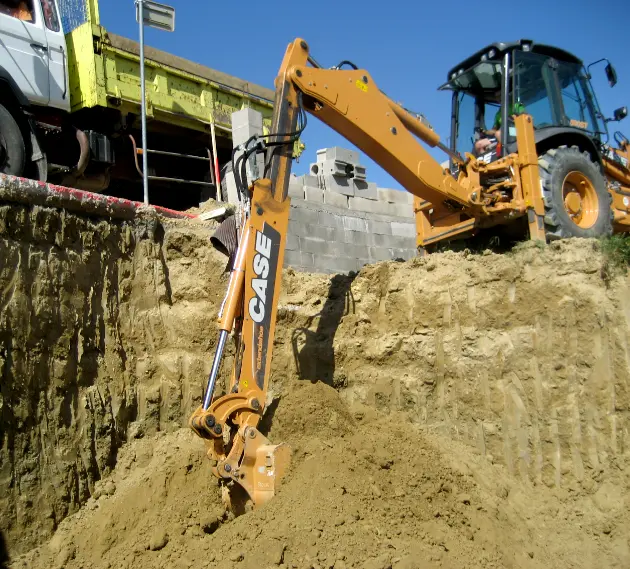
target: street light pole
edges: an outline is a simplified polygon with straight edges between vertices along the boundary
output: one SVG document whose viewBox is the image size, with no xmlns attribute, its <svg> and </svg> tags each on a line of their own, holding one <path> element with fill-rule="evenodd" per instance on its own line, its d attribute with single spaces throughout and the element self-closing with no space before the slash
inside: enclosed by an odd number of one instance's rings
<svg viewBox="0 0 630 569">
<path fill-rule="evenodd" d="M 145 205 L 149 205 L 148 182 L 147 136 L 146 133 L 146 98 L 145 75 L 144 37 L 144 0 L 135 0 L 138 6 L 138 10 L 140 50 L 140 71 L 141 93 L 141 113 L 142 135 L 142 152 L 143 192 Z"/>
</svg>

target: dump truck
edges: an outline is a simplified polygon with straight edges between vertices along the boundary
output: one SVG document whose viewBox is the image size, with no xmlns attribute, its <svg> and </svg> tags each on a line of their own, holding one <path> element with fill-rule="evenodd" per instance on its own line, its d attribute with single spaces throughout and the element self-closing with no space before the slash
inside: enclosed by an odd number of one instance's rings
<svg viewBox="0 0 630 569">
<path fill-rule="evenodd" d="M 113 193 L 119 197 L 142 200 L 141 96 L 139 46 L 135 41 L 110 33 L 100 24 L 98 0 L 0 0 L 0 173 L 27 177 L 91 191 Z M 232 157 L 231 114 L 245 107 L 251 107 L 263 115 L 263 132 L 271 126 L 273 91 L 159 50 L 145 47 L 148 168 L 151 202 L 180 209 L 196 205 L 206 197 L 217 197 L 216 186 L 221 180 L 221 169 Z M 129 4 L 129 17 L 133 19 L 133 6 Z"/>
<path fill-rule="evenodd" d="M 366 153 L 414 196 L 417 219 L 417 245 L 424 253 L 438 241 L 469 236 L 484 227 L 519 224 L 531 239 L 545 241 L 561 237 L 600 236 L 627 229 L 630 219 L 630 170 L 628 166 L 628 141 L 619 131 L 613 136 L 620 148 L 608 144 L 607 124 L 624 119 L 627 109 L 618 109 L 610 120 L 603 117 L 581 60 L 561 49 L 527 40 L 489 45 L 449 71 L 444 88 L 453 91 L 452 145 L 446 147 L 419 114 L 409 111 L 383 93 L 369 72 L 346 60 L 330 68 L 323 68 L 311 54 L 307 42 L 299 38 L 288 45 L 277 77 L 272 130 L 268 135 L 252 137 L 232 167 L 241 200 L 237 213 L 223 221 L 214 235 L 215 246 L 230 257 L 231 276 L 218 317 L 219 338 L 201 404 L 190 417 L 189 426 L 205 443 L 213 474 L 221 481 L 227 505 L 236 512 L 259 506 L 272 499 L 290 463 L 291 451 L 285 444 L 272 444 L 257 427 L 268 402 L 268 390 L 290 206 L 288 191 L 292 162 L 291 148 L 306 126 L 307 113 L 324 122 Z M 225 394 L 214 396 L 225 347 L 231 336 L 235 344 L 233 365 Z M 249 179 L 244 163 L 257 152 L 266 156 L 262 179 Z M 441 148 L 451 159 L 444 167 L 428 153 L 426 146 Z M 605 70 L 611 86 L 617 82 L 615 70 L 609 62 Z"/>
</svg>

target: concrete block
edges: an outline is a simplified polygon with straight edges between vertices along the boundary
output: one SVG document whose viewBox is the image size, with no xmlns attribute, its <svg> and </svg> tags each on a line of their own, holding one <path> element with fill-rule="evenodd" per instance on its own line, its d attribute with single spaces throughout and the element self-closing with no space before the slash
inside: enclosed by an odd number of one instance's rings
<svg viewBox="0 0 630 569">
<path fill-rule="evenodd" d="M 262 134 L 262 115 L 260 112 L 248 107 L 232 113 L 232 138 L 236 143 L 238 145 L 246 141 L 248 137 L 244 140 L 237 140 L 234 131 L 242 127 L 259 128 Z"/>
<path fill-rule="evenodd" d="M 387 204 L 391 211 L 392 211 L 391 215 L 393 215 L 404 218 L 415 219 L 415 215 L 413 209 L 413 204 L 397 204 L 391 203 L 393 204 Z"/>
<path fill-rule="evenodd" d="M 323 190 L 315 187 L 304 186 L 304 195 L 306 200 L 313 203 L 319 203 L 319 204 L 323 203 Z"/>
<path fill-rule="evenodd" d="M 379 262 L 389 260 L 391 260 L 391 256 L 392 254 L 389 248 L 379 247 L 370 247 L 369 250 L 370 260 L 373 262 Z"/>
<path fill-rule="evenodd" d="M 303 185 L 298 177 L 290 176 L 289 182 L 288 195 L 293 198 L 297 198 L 304 199 L 304 189 Z"/>
<path fill-rule="evenodd" d="M 379 201 L 370 200 L 360 197 L 349 197 L 349 209 L 357 211 L 380 214 L 391 215 L 397 215 L 396 207 L 400 204 L 391 204 Z"/>
<path fill-rule="evenodd" d="M 355 163 L 354 167 L 353 178 L 358 181 L 365 182 L 366 182 L 367 178 L 366 173 L 366 167 Z"/>
<path fill-rule="evenodd" d="M 345 229 L 343 221 L 343 216 L 331 213 L 324 211 L 318 211 L 318 224 L 327 227 L 333 227 L 341 230 Z"/>
<path fill-rule="evenodd" d="M 286 250 L 296 251 L 299 250 L 300 245 L 299 244 L 299 240 L 297 235 L 289 233 L 287 233 L 286 244 Z"/>
<path fill-rule="evenodd" d="M 317 151 L 317 161 L 322 162 L 325 160 L 337 160 L 352 164 L 359 164 L 360 157 L 358 151 L 347 149 L 340 147 L 332 147 L 330 148 L 321 149 Z"/>
<path fill-rule="evenodd" d="M 342 220 L 344 229 L 349 230 L 364 232 L 368 232 L 368 225 L 367 220 L 358 217 L 350 216 L 343 216 Z"/>
<path fill-rule="evenodd" d="M 284 258 L 284 266 L 299 267 L 303 268 L 307 270 L 312 270 L 314 267 L 313 254 L 297 250 L 286 250 Z"/>
<path fill-rule="evenodd" d="M 292 207 L 290 213 L 290 220 L 296 223 L 304 224 L 318 224 L 318 212 L 314 210 L 303 208 L 305 207 Z"/>
<path fill-rule="evenodd" d="M 354 193 L 355 196 L 360 197 L 367 199 L 374 200 L 379 200 L 376 183 L 372 182 L 366 182 L 353 177 Z"/>
<path fill-rule="evenodd" d="M 365 258 L 369 257 L 369 250 L 367 245 L 356 244 L 351 242 L 336 242 L 336 248 L 340 257 Z"/>
<path fill-rule="evenodd" d="M 408 248 L 390 248 L 391 254 L 391 258 L 395 260 L 398 259 L 402 259 L 406 261 L 416 256 L 416 252 L 415 248 L 410 249 Z"/>
<path fill-rule="evenodd" d="M 414 237 L 410 237 L 392 236 L 391 241 L 390 247 L 406 249 L 409 248 L 413 249 L 416 245 L 416 237 L 414 234 Z"/>
<path fill-rule="evenodd" d="M 344 236 L 343 231 L 338 229 L 319 225 L 307 225 L 306 228 L 304 237 L 313 239 L 326 241 L 331 243 L 338 242 L 342 242 Z"/>
<path fill-rule="evenodd" d="M 315 268 L 326 272 L 339 273 L 346 273 L 357 270 L 357 259 L 349 257 L 314 254 L 314 262 Z"/>
<path fill-rule="evenodd" d="M 250 108 L 245 108 L 233 113 L 231 118 L 232 122 L 232 139 L 234 147 L 246 142 L 251 136 L 258 135 L 262 135 L 262 115 L 260 112 Z M 263 175 L 264 163 L 264 159 L 262 155 L 252 155 L 248 161 L 247 168 L 248 179 L 252 180 Z M 236 160 L 240 152 L 235 157 Z"/>
<path fill-rule="evenodd" d="M 408 223 L 392 222 L 391 227 L 392 235 L 397 236 L 413 238 L 417 237 L 416 236 L 416 228 L 415 223 Z"/>
<path fill-rule="evenodd" d="M 389 203 L 412 204 L 413 202 L 413 194 L 410 193 L 404 190 L 399 190 L 383 188 L 378 188 L 377 191 L 379 200 Z"/>
<path fill-rule="evenodd" d="M 392 235 L 391 222 L 386 222 L 368 219 L 367 222 L 368 231 L 369 233 L 385 235 Z"/>
<path fill-rule="evenodd" d="M 330 191 L 323 191 L 323 200 L 324 204 L 332 205 L 336 207 L 348 208 L 348 196 Z"/>
<path fill-rule="evenodd" d="M 335 245 L 336 244 L 319 239 L 314 239 L 307 237 L 300 237 L 300 250 L 303 252 L 324 255 L 335 255 Z"/>
<path fill-rule="evenodd" d="M 238 192 L 237 189 L 233 172 L 231 171 L 226 173 L 225 178 L 227 190 L 227 196 L 222 197 L 227 200 L 228 203 L 234 204 L 238 204 L 239 202 Z"/>
<path fill-rule="evenodd" d="M 368 244 L 371 246 L 386 248 L 390 248 L 397 245 L 394 237 L 390 235 L 377 234 L 369 233 L 365 235 L 367 235 L 368 239 Z"/>
<path fill-rule="evenodd" d="M 365 247 L 373 245 L 372 239 L 370 234 L 362 231 L 346 230 L 345 229 L 344 234 L 343 243 L 350 243 L 359 246 Z"/>
<path fill-rule="evenodd" d="M 354 185 L 352 180 L 344 177 L 336 176 L 329 174 L 324 174 L 323 176 L 324 186 L 325 190 L 335 192 L 349 196 L 354 196 Z"/>
<path fill-rule="evenodd" d="M 304 187 L 305 186 L 311 187 L 315 188 L 319 188 L 319 183 L 318 178 L 317 176 L 305 174 L 301 176 L 297 179 L 300 179 Z"/>
</svg>

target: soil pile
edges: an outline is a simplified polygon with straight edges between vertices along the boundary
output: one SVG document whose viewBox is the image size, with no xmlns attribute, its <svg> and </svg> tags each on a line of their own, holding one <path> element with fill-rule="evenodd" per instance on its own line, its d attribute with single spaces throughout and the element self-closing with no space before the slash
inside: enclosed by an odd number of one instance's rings
<svg viewBox="0 0 630 569">
<path fill-rule="evenodd" d="M 608 503 L 618 517 L 602 525 L 595 502 L 588 509 L 577 512 L 558 495 L 544 488 L 522 490 L 503 468 L 487 464 L 472 456 L 468 448 L 423 435 L 395 414 L 386 415 L 359 405 L 351 412 L 333 389 L 321 383 L 295 385 L 281 400 L 274 414 L 270 438 L 291 443 L 294 463 L 277 496 L 264 507 L 234 519 L 221 506 L 220 493 L 200 450 L 201 444 L 187 430 L 136 440 L 123 448 L 113 475 L 97 485 L 96 492 L 81 511 L 63 521 L 51 542 L 14 562 L 13 567 L 86 569 L 148 567 L 254 568 L 259 567 L 331 568 L 360 567 L 376 569 L 398 568 L 609 567 L 627 567 L 627 514 L 619 504 Z"/>
<path fill-rule="evenodd" d="M 150 216 L 130 222 L 106 222 L 35 207 L 0 207 L 0 364 L 1 368 L 0 527 L 15 567 L 43 568 L 186 567 L 396 568 L 429 567 L 630 567 L 630 521 L 627 510 L 630 391 L 630 309 L 627 277 L 611 273 L 595 242 L 575 240 L 541 248 L 528 243 L 508 255 L 445 253 L 404 263 L 386 263 L 365 267 L 358 275 L 329 277 L 285 271 L 265 425 L 273 442 L 289 442 L 294 450 L 293 466 L 278 495 L 267 506 L 234 519 L 222 509 L 219 490 L 203 454 L 203 444 L 182 426 L 199 402 L 216 340 L 214 320 L 226 286 L 225 261 L 209 247 L 210 223 L 163 221 Z M 223 371 L 230 370 L 234 352 L 229 345 Z"/>
</svg>

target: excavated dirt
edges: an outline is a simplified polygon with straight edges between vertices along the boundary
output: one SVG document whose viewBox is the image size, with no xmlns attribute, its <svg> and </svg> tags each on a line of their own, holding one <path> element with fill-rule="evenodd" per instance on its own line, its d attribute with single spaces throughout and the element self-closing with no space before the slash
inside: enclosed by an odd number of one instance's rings
<svg viewBox="0 0 630 569">
<path fill-rule="evenodd" d="M 357 275 L 328 277 L 285 272 L 268 406 L 263 425 L 270 439 L 293 447 L 293 465 L 277 496 L 267 506 L 234 519 L 222 509 L 218 485 L 210 474 L 201 443 L 183 425 L 199 400 L 216 338 L 214 319 L 225 286 L 224 261 L 207 244 L 212 225 L 195 222 L 162 222 L 150 217 L 134 222 L 103 222 L 42 208 L 0 207 L 0 342 L 2 374 L 0 409 L 0 528 L 14 568 L 242 567 L 331 568 L 577 568 L 630 566 L 630 542 L 628 437 L 630 396 L 630 309 L 627 277 L 607 266 L 596 242 L 576 240 L 541 248 L 527 243 L 508 255 L 445 253 L 404 263 L 387 263 L 366 267 Z"/>
</svg>

